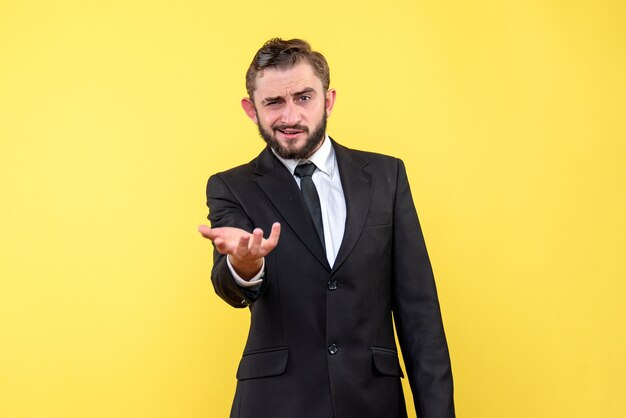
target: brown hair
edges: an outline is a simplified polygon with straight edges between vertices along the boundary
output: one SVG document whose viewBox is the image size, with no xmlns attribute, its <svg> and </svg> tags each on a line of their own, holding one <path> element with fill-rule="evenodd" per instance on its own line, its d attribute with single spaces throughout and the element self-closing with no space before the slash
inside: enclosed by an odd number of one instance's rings
<svg viewBox="0 0 626 418">
<path fill-rule="evenodd" d="M 246 73 L 246 87 L 248 95 L 252 99 L 255 88 L 255 83 L 258 73 L 268 68 L 288 69 L 303 61 L 308 62 L 312 67 L 317 77 L 321 80 L 324 90 L 328 90 L 330 82 L 329 66 L 325 58 L 321 53 L 312 50 L 308 42 L 300 39 L 283 40 L 280 38 L 274 38 L 267 41 L 256 53 Z"/>
</svg>

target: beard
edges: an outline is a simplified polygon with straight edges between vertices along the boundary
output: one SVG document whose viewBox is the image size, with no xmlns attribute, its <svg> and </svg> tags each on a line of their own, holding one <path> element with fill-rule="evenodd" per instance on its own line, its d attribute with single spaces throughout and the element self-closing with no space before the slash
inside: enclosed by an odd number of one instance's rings
<svg viewBox="0 0 626 418">
<path fill-rule="evenodd" d="M 271 131 L 266 130 L 261 124 L 257 124 L 260 135 L 275 153 L 282 158 L 287 159 L 301 160 L 309 158 L 317 149 L 324 139 L 326 130 L 327 120 L 327 115 L 325 109 L 323 116 L 319 124 L 310 133 L 308 127 L 299 124 L 293 125 L 286 125 L 284 124 L 271 126 Z M 288 146 L 283 146 L 276 137 L 276 130 L 294 129 L 302 131 L 305 134 L 309 134 L 304 145 L 295 149 Z"/>
</svg>

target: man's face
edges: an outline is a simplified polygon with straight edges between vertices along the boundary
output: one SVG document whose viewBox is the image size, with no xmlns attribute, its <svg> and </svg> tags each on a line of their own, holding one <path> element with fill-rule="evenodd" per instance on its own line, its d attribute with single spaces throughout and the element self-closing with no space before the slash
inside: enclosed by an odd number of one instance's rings
<svg viewBox="0 0 626 418">
<path fill-rule="evenodd" d="M 328 92 L 324 92 L 321 80 L 316 76 L 311 66 L 307 62 L 302 62 L 289 69 L 266 69 L 256 77 L 254 100 L 245 97 L 242 101 L 242 105 L 247 114 L 258 126 L 259 131 L 262 137 L 279 156 L 289 159 L 306 159 L 316 151 L 324 140 L 326 127 L 326 118 L 331 114 L 336 93 L 331 88 Z"/>
</svg>

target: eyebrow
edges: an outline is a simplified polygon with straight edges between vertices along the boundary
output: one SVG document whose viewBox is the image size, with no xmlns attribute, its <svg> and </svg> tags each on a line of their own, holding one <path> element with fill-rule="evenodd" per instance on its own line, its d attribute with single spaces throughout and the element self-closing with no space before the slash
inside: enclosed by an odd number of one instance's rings
<svg viewBox="0 0 626 418">
<path fill-rule="evenodd" d="M 316 91 L 312 87 L 308 87 L 304 89 L 304 90 L 296 92 L 292 94 L 292 97 L 296 97 L 301 95 L 311 93 Z M 276 97 L 271 97 L 265 98 L 261 101 L 264 103 L 272 102 L 282 100 L 284 100 L 284 96 L 274 96 Z"/>
<path fill-rule="evenodd" d="M 292 95 L 293 97 L 298 96 L 309 93 L 315 92 L 315 90 L 313 88 L 309 87 L 301 91 L 297 92 Z"/>
</svg>

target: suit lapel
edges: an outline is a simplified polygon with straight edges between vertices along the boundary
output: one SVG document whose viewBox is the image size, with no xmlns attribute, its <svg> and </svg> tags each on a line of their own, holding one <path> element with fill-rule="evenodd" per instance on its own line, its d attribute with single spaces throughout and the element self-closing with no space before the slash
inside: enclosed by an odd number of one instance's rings
<svg viewBox="0 0 626 418">
<path fill-rule="evenodd" d="M 346 209 L 347 215 L 344 235 L 336 260 L 333 266 L 333 271 L 337 270 L 343 263 L 354 247 L 362 231 L 367 215 L 372 197 L 372 175 L 366 169 L 367 161 L 355 153 L 333 141 L 333 145 L 335 152 L 341 181 L 346 202 Z"/>
<path fill-rule="evenodd" d="M 312 220 L 306 207 L 299 188 L 293 177 L 280 161 L 275 157 L 268 147 L 258 157 L 255 173 L 258 177 L 254 180 L 259 186 L 275 208 L 281 214 L 285 221 L 303 243 L 326 269 L 331 271 L 323 248 L 316 231 Z"/>
</svg>

